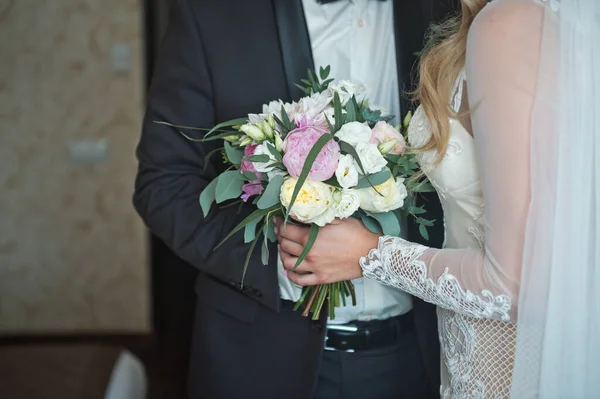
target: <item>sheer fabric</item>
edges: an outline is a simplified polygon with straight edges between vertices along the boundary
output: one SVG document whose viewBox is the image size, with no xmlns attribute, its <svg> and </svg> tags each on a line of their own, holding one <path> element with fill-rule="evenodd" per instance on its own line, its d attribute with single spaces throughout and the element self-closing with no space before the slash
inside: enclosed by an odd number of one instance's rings
<svg viewBox="0 0 600 399">
<path fill-rule="evenodd" d="M 476 18 L 469 35 L 466 65 L 466 78 L 474 138 L 456 121 L 451 121 L 452 132 L 447 153 L 439 165 L 433 166 L 434 153 L 421 154 L 421 165 L 437 190 L 444 209 L 447 239 L 445 249 L 439 250 L 420 246 L 395 237 L 382 237 L 377 248 L 361 261 L 365 276 L 399 288 L 439 306 L 440 336 L 443 351 L 442 394 L 443 398 L 509 398 L 515 352 L 517 307 L 523 260 L 525 232 L 530 200 L 530 126 L 538 80 L 542 38 L 546 16 L 548 5 L 536 0 L 498 0 L 488 5 Z M 417 146 L 424 144 L 430 137 L 427 120 L 420 108 L 416 113 L 409 132 L 411 144 Z M 460 76 L 451 99 L 452 105 L 458 110 L 463 82 Z"/>
</svg>

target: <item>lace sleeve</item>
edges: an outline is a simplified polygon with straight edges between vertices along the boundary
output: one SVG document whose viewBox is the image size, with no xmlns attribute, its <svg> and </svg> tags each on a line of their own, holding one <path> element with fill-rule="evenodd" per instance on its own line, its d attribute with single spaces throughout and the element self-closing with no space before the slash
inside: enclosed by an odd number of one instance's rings
<svg viewBox="0 0 600 399">
<path fill-rule="evenodd" d="M 543 12 L 540 4 L 533 2 L 501 2 L 489 4 L 477 17 L 470 30 L 467 48 L 466 75 L 479 172 L 481 179 L 485 209 L 485 241 L 482 249 L 431 249 L 393 237 L 382 237 L 377 248 L 361 261 L 365 276 L 399 288 L 444 308 L 475 317 L 500 319 L 506 321 L 516 321 L 516 308 L 521 276 L 526 218 L 530 200 L 529 181 L 529 130 L 538 70 Z"/>
</svg>

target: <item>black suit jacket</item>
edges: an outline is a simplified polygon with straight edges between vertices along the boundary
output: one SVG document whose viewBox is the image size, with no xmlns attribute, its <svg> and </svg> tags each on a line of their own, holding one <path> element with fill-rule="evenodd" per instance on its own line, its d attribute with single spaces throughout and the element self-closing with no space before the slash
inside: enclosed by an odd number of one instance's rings
<svg viewBox="0 0 600 399">
<path fill-rule="evenodd" d="M 215 245 L 252 210 L 251 206 L 215 209 L 204 219 L 198 203 L 198 195 L 222 169 L 218 155 L 205 163 L 206 156 L 219 146 L 213 143 L 195 143 L 187 140 L 175 129 L 153 123 L 158 120 L 193 127 L 211 127 L 218 122 L 261 111 L 261 104 L 274 99 L 297 100 L 302 94 L 294 84 L 306 76 L 306 70 L 313 67 L 310 43 L 300 0 L 174 0 L 168 29 L 161 45 L 148 97 L 147 109 L 137 153 L 139 168 L 134 197 L 134 205 L 152 232 L 162 240 L 180 257 L 200 270 L 197 283 L 198 309 L 191 379 L 212 397 L 252 397 L 249 385 L 257 386 L 255 393 L 263 398 L 274 397 L 293 388 L 299 398 L 310 398 L 323 343 L 323 328 L 294 313 L 282 315 L 274 255 L 269 266 L 263 266 L 257 250 L 252 258 L 242 286 L 242 265 L 248 249 L 239 233 L 214 252 Z M 412 87 L 410 78 L 416 59 L 414 54 L 422 48 L 424 31 L 430 22 L 445 13 L 450 6 L 439 0 L 395 0 L 394 6 L 398 63 L 400 82 L 407 87 Z M 436 391 L 439 379 L 439 354 L 433 308 L 419 303 L 414 306 L 423 351 Z M 266 354 L 282 358 L 278 361 L 264 358 Z M 402 105 L 405 111 L 410 103 L 403 96 Z M 230 375 L 236 377 L 237 384 L 228 384 Z M 437 202 L 432 200 L 428 206 L 433 209 Z M 194 375 L 195 368 L 203 371 Z"/>
</svg>

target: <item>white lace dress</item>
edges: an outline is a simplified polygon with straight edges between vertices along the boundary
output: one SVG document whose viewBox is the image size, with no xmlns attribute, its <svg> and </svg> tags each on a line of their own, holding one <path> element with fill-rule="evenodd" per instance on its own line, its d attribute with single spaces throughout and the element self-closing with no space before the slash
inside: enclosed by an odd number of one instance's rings
<svg viewBox="0 0 600 399">
<path fill-rule="evenodd" d="M 378 247 L 361 260 L 364 276 L 401 289 L 438 306 L 439 334 L 442 351 L 442 398 L 465 399 L 497 399 L 509 397 L 516 338 L 516 311 L 522 267 L 523 239 L 529 202 L 529 128 L 536 81 L 540 38 L 545 3 L 535 1 L 499 0 L 488 5 L 477 17 L 471 29 L 467 52 L 466 71 L 459 76 L 451 100 L 455 112 L 460 109 L 464 80 L 468 80 L 469 103 L 474 104 L 471 116 L 475 138 L 456 120 L 450 121 L 451 133 L 448 147 L 441 163 L 434 167 L 435 152 L 421 154 L 419 160 L 424 171 L 438 192 L 444 211 L 446 241 L 444 250 L 432 249 L 395 237 L 383 236 Z M 420 107 L 414 115 L 409 131 L 410 144 L 419 148 L 431 138 L 430 123 Z"/>
</svg>

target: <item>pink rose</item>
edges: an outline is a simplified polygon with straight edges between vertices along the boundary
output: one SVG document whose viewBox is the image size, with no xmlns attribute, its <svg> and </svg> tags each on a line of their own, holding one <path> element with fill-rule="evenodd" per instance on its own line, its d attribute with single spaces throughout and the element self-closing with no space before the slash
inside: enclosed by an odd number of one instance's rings
<svg viewBox="0 0 600 399">
<path fill-rule="evenodd" d="M 386 122 L 380 121 L 373 127 L 372 132 L 371 143 L 377 144 L 381 144 L 395 139 L 397 142 L 389 153 L 396 155 L 401 155 L 405 153 L 406 147 L 406 143 L 404 138 L 401 133 L 392 126 Z"/>
<path fill-rule="evenodd" d="M 259 176 L 258 180 L 249 181 L 248 183 L 244 184 L 242 188 L 243 192 L 241 198 L 244 202 L 248 201 L 250 197 L 260 195 L 264 189 L 261 183 L 261 176 Z M 261 175 L 261 173 L 257 173 L 257 175 Z"/>
<path fill-rule="evenodd" d="M 252 162 L 246 160 L 242 160 L 241 162 L 240 171 L 242 173 L 249 171 L 255 173 L 257 172 Z M 250 144 L 245 147 L 244 152 L 244 158 L 246 158 L 252 156 L 258 146 L 258 144 Z"/>
<path fill-rule="evenodd" d="M 282 148 L 285 154 L 283 158 L 283 163 L 292 177 L 298 177 L 301 173 L 303 167 L 309 152 L 320 137 L 328 131 L 319 126 L 306 126 L 297 128 L 289 133 L 283 143 Z M 321 181 L 329 180 L 334 174 L 337 168 L 340 157 L 340 149 L 339 145 L 335 140 L 331 139 L 322 149 L 316 159 L 311 169 L 308 178 Z"/>
</svg>

